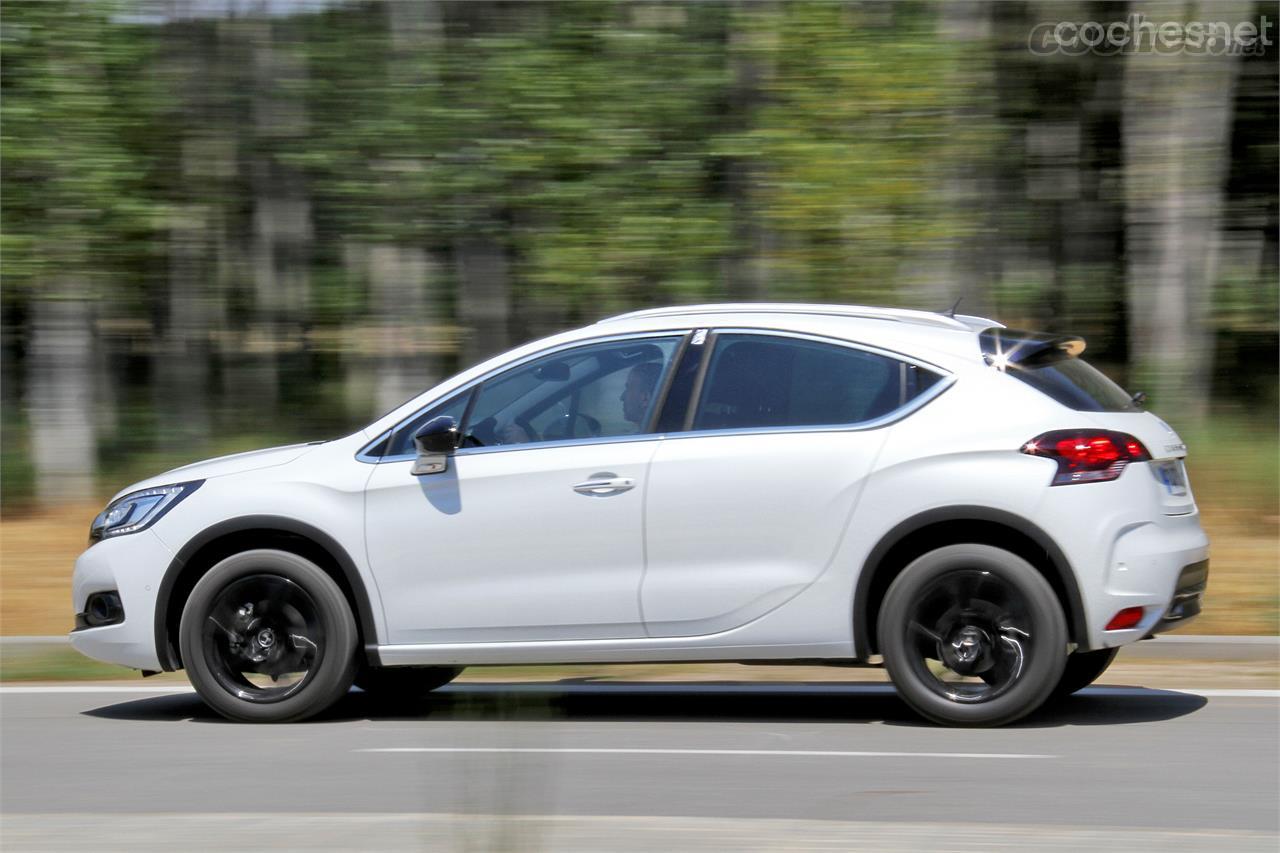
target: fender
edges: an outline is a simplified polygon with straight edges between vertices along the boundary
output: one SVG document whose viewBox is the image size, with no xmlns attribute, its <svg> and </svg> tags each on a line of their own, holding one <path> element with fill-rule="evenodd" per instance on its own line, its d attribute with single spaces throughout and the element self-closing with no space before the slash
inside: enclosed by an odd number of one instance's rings
<svg viewBox="0 0 1280 853">
<path fill-rule="evenodd" d="M 372 608 L 364 581 L 349 554 L 336 540 L 316 527 L 289 517 L 266 515 L 252 515 L 225 520 L 205 529 L 184 544 L 166 570 L 158 590 L 154 613 L 154 629 L 157 654 L 165 671 L 174 671 L 178 666 L 178 659 L 169 642 L 167 622 L 170 598 L 176 583 L 187 563 L 208 544 L 227 535 L 252 530 L 290 534 L 307 539 L 326 552 L 339 567 L 356 605 L 356 615 L 363 646 L 376 648 L 376 631 Z"/>
<path fill-rule="evenodd" d="M 1018 532 L 1044 551 L 1056 576 L 1050 578 L 1065 596 L 1069 620 L 1069 634 L 1082 650 L 1088 650 L 1087 625 L 1081 594 L 1073 571 L 1062 550 L 1051 537 L 1038 527 L 1020 516 L 990 507 L 961 505 L 937 508 L 920 513 L 898 524 L 882 537 L 869 554 L 858 576 L 853 602 L 854 626 L 854 657 L 863 661 L 872 653 L 872 637 L 867 614 L 875 570 L 894 547 L 911 535 L 929 526 L 944 522 L 973 521 L 995 523 Z"/>
</svg>

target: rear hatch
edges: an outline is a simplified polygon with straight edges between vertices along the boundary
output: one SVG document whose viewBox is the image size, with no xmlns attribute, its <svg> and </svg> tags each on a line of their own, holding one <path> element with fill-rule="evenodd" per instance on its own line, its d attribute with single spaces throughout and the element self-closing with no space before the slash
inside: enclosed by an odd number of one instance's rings
<svg viewBox="0 0 1280 853">
<path fill-rule="evenodd" d="M 1164 514 L 1177 515 L 1194 512 L 1195 506 L 1185 467 L 1186 445 L 1174 430 L 1154 414 L 1142 410 L 1132 396 L 1098 370 L 1079 357 L 1086 347 L 1082 338 L 998 328 L 981 333 L 980 340 L 985 359 L 996 368 L 1025 383 L 1070 409 L 1081 413 L 1080 427 L 1093 426 L 1131 436 L 1141 442 L 1151 461 L 1130 463 L 1132 474 L 1150 477 Z"/>
</svg>

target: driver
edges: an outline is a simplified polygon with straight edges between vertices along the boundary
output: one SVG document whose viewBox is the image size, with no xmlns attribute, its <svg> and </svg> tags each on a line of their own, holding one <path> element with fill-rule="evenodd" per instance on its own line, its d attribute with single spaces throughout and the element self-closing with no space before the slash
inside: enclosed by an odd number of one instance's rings
<svg viewBox="0 0 1280 853">
<path fill-rule="evenodd" d="M 629 373 L 625 387 L 619 399 L 623 407 L 623 417 L 640 428 L 648 413 L 657 383 L 662 371 L 662 365 L 658 362 L 647 362 L 634 366 Z"/>
</svg>

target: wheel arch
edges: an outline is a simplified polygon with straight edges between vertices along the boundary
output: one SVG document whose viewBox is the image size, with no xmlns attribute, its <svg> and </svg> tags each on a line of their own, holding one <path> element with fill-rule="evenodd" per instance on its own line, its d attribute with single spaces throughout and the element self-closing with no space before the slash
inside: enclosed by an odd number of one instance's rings
<svg viewBox="0 0 1280 853">
<path fill-rule="evenodd" d="M 893 580 L 914 558 L 937 548 L 962 542 L 993 545 L 1010 551 L 1027 560 L 1046 577 L 1062 605 L 1067 620 L 1069 638 L 1083 650 L 1089 650 L 1087 622 L 1080 590 L 1069 562 L 1061 549 L 1047 533 L 1021 516 L 1002 510 L 980 506 L 955 506 L 928 510 L 899 523 L 880 539 L 864 562 L 855 587 L 853 607 L 854 655 L 861 660 L 878 652 L 875 627 L 885 593 Z"/>
<path fill-rule="evenodd" d="M 226 520 L 206 529 L 190 539 L 169 564 L 158 589 L 154 617 L 155 644 L 159 662 L 165 671 L 174 671 L 183 667 L 177 641 L 179 623 L 184 605 L 198 580 L 222 559 L 235 553 L 256 548 L 277 548 L 311 560 L 335 580 L 350 605 L 357 624 L 359 646 L 367 656 L 376 644 L 376 628 L 371 601 L 363 579 L 346 549 L 330 536 L 312 525 L 284 516 L 254 515 Z"/>
</svg>

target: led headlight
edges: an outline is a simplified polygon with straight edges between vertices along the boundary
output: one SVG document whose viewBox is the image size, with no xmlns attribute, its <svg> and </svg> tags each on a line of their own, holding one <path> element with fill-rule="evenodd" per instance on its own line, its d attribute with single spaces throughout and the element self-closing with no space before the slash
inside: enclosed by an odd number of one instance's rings
<svg viewBox="0 0 1280 853">
<path fill-rule="evenodd" d="M 133 533 L 147 528 L 205 481 L 201 480 L 146 489 L 131 493 L 114 501 L 95 518 L 91 525 L 90 540 L 97 541 L 106 538 Z"/>
</svg>

